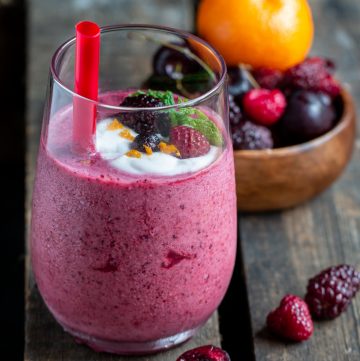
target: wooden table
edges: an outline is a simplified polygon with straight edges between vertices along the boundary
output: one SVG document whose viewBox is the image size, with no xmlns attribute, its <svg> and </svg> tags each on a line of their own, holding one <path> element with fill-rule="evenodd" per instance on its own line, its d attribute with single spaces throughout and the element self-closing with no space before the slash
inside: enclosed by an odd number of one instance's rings
<svg viewBox="0 0 360 361">
<path fill-rule="evenodd" d="M 298 344 L 278 342 L 269 335 L 264 328 L 264 321 L 269 310 L 277 305 L 281 297 L 287 293 L 304 294 L 307 280 L 311 276 L 327 266 L 344 262 L 360 266 L 360 141 L 358 137 L 351 164 L 338 182 L 315 200 L 291 210 L 257 215 L 239 214 L 239 248 L 236 268 L 230 289 L 220 309 L 220 328 L 216 314 L 191 342 L 179 348 L 156 356 L 140 358 L 134 360 L 174 360 L 183 350 L 206 343 L 219 344 L 222 332 L 222 346 L 228 350 L 233 360 L 283 361 L 327 361 L 360 360 L 360 296 L 354 301 L 346 313 L 334 321 L 315 324 L 315 332 L 310 341 Z M 78 0 L 48 1 L 30 0 L 28 28 L 29 38 L 27 136 L 27 209 L 29 209 L 43 102 L 45 95 L 47 73 L 50 57 L 58 44 L 71 35 L 74 23 L 78 20 L 86 18 L 95 20 L 101 24 L 109 24 L 130 21 L 168 24 L 178 28 L 192 29 L 194 8 L 191 0 L 158 1 L 126 0 Z M 313 53 L 332 57 L 338 64 L 340 78 L 350 84 L 356 100 L 360 95 L 360 28 L 357 23 L 360 16 L 360 2 L 352 0 L 311 0 L 317 31 Z M 28 265 L 26 291 L 26 328 L 25 361 L 61 360 L 72 361 L 124 360 L 128 358 L 95 353 L 75 344 L 70 337 L 61 331 L 44 306 L 34 283 Z"/>
</svg>

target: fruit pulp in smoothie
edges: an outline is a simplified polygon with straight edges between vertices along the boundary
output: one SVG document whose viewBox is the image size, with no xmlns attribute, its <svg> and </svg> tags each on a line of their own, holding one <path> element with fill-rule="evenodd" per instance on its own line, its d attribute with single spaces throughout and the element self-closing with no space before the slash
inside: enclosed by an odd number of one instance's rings
<svg viewBox="0 0 360 361">
<path fill-rule="evenodd" d="M 117 129 L 116 122 L 112 117 L 99 122 L 96 137 L 97 154 L 89 158 L 83 159 L 71 151 L 72 108 L 64 108 L 51 118 L 45 137 L 41 139 L 34 192 L 31 234 L 32 262 L 37 284 L 47 306 L 62 326 L 97 350 L 109 351 L 95 340 L 118 342 L 145 342 L 163 339 L 185 332 L 195 330 L 206 321 L 218 306 L 227 289 L 234 265 L 236 242 L 236 207 L 233 156 L 230 141 L 223 147 L 212 147 L 207 155 L 189 160 L 189 164 L 175 163 L 171 158 L 167 169 L 161 167 L 165 158 L 150 160 L 151 155 L 142 154 L 140 159 L 124 155 L 125 162 L 114 158 L 114 153 L 128 151 L 120 134 L 125 129 Z M 173 157 L 170 153 L 156 156 Z M 122 99 L 125 94 L 117 93 Z"/>
</svg>

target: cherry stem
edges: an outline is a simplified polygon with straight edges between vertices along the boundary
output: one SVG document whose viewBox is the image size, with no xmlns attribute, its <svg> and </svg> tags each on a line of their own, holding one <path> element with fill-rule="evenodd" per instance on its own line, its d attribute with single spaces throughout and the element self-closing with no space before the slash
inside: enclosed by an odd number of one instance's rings
<svg viewBox="0 0 360 361">
<path fill-rule="evenodd" d="M 257 89 L 261 88 L 261 87 L 253 76 L 250 71 L 251 67 L 249 65 L 243 64 L 239 64 L 239 66 L 244 72 L 248 80 L 253 87 Z"/>
<path fill-rule="evenodd" d="M 212 78 L 213 82 L 217 80 L 215 75 L 211 68 L 200 58 L 195 54 L 191 52 L 189 48 L 170 43 L 167 43 L 153 37 L 144 34 L 140 34 L 136 32 L 129 32 L 127 36 L 131 39 L 138 39 L 151 41 L 167 47 L 180 52 L 181 53 L 196 61 L 209 75 Z"/>
</svg>

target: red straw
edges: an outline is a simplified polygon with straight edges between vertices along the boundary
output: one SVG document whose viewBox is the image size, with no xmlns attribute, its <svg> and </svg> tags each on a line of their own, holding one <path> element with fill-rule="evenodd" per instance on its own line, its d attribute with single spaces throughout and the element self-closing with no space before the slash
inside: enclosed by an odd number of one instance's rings
<svg viewBox="0 0 360 361">
<path fill-rule="evenodd" d="M 81 21 L 76 26 L 76 46 L 75 69 L 75 92 L 85 98 L 97 101 L 98 97 L 99 63 L 100 51 L 100 29 L 98 25 L 92 22 L 86 21 Z M 73 138 L 75 149 L 79 151 L 94 151 L 93 137 L 96 129 L 96 106 L 88 100 L 83 99 L 79 97 L 74 97 L 73 108 Z"/>
</svg>

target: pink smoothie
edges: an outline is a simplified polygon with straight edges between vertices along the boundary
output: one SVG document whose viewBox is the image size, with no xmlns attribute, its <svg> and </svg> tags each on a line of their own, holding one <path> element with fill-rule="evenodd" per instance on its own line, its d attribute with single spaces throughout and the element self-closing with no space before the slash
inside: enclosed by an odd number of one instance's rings
<svg viewBox="0 0 360 361">
<path fill-rule="evenodd" d="M 51 120 L 46 139 L 41 140 L 38 158 L 37 173 L 34 191 L 31 236 L 32 261 L 37 284 L 45 302 L 57 320 L 70 332 L 104 340 L 123 342 L 137 342 L 157 340 L 195 329 L 204 323 L 219 305 L 228 287 L 234 264 L 236 244 L 236 209 L 233 156 L 230 143 L 215 162 L 205 169 L 194 173 L 168 177 L 150 176 L 132 176 L 113 168 L 96 154 L 91 160 L 83 160 L 71 152 L 69 131 L 66 126 L 70 112 L 60 112 L 55 120 Z M 102 350 L 101 346 L 92 344 L 96 348 Z"/>
</svg>

